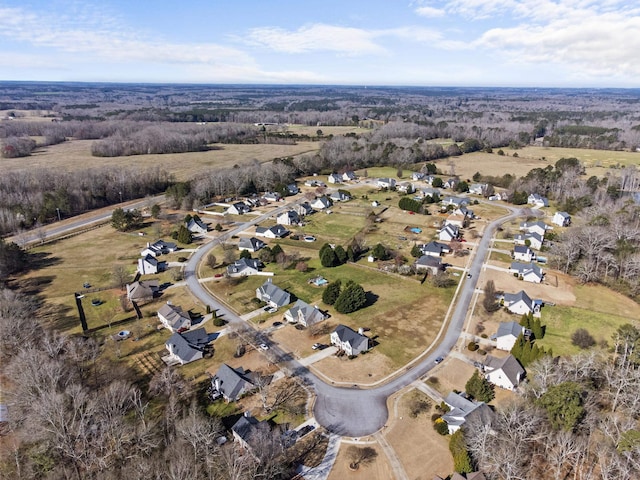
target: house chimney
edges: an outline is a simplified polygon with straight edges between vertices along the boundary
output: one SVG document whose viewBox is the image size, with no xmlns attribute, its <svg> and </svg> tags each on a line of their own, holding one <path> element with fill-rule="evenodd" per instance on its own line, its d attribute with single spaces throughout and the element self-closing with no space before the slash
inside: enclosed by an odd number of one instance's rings
<svg viewBox="0 0 640 480">
<path fill-rule="evenodd" d="M 245 411 L 243 415 L 244 415 L 245 418 L 251 418 L 251 414 L 250 411 Z"/>
<path fill-rule="evenodd" d="M 220 379 L 216 377 L 214 383 L 215 388 L 219 393 L 221 385 Z"/>
<path fill-rule="evenodd" d="M 364 335 L 364 330 L 361 326 L 358 330 L 358 334 L 360 335 Z"/>
</svg>

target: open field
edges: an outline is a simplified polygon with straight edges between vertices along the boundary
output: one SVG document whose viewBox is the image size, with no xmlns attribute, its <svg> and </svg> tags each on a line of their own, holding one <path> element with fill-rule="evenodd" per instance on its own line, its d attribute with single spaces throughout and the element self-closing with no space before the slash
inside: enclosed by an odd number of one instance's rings
<svg viewBox="0 0 640 480">
<path fill-rule="evenodd" d="M 590 174 L 602 176 L 609 167 L 633 165 L 640 165 L 640 152 L 603 150 L 572 148 L 528 146 L 521 149 L 515 150 L 507 148 L 503 148 L 506 154 L 511 155 L 515 152 L 518 152 L 519 160 L 526 159 L 542 159 L 553 164 L 561 158 L 569 158 L 574 157 L 581 161 L 587 168 L 589 176 Z M 595 173 L 589 173 L 591 171 Z"/>
<path fill-rule="evenodd" d="M 249 145 L 237 144 L 216 145 L 222 150 L 212 150 L 204 152 L 192 152 L 177 154 L 157 154 L 115 157 L 95 157 L 91 155 L 91 145 L 94 140 L 72 140 L 60 144 L 37 149 L 30 157 L 1 160 L 5 171 L 41 168 L 53 168 L 70 172 L 82 169 L 104 167 L 126 167 L 137 166 L 141 168 L 159 167 L 175 175 L 177 180 L 188 180 L 213 168 L 227 168 L 237 164 L 245 164 L 256 160 L 262 163 L 281 157 L 293 156 L 308 152 L 316 151 L 321 144 L 317 142 L 300 142 L 296 145 L 287 145 L 253 144 Z"/>
<path fill-rule="evenodd" d="M 394 478 L 392 470 L 382 449 L 377 444 L 357 445 L 360 447 L 370 447 L 375 449 L 376 455 L 369 465 L 361 465 L 357 470 L 353 471 L 349 469 L 349 460 L 346 452 L 351 444 L 342 442 L 338 454 L 333 467 L 328 477 L 328 480 L 386 480 Z"/>
<path fill-rule="evenodd" d="M 453 470 L 453 461 L 448 447 L 449 437 L 438 434 L 433 428 L 430 418 L 434 410 L 434 401 L 425 394 L 417 390 L 412 390 L 405 393 L 399 398 L 397 411 L 398 417 L 390 421 L 389 428 L 385 430 L 385 437 L 399 458 L 409 479 L 431 480 L 436 474 L 445 479 Z M 432 406 L 430 410 L 422 413 L 416 418 L 411 418 L 409 414 L 409 405 L 413 397 L 423 398 L 429 401 Z"/>
<path fill-rule="evenodd" d="M 288 124 L 286 127 L 286 131 L 301 135 L 316 136 L 319 129 L 321 130 L 323 135 L 327 136 L 331 135 L 335 136 L 344 135 L 350 133 L 354 133 L 360 135 L 371 131 L 371 129 L 357 126 L 330 126 L 326 125 L 316 126 L 310 126 L 298 124 Z"/>
</svg>

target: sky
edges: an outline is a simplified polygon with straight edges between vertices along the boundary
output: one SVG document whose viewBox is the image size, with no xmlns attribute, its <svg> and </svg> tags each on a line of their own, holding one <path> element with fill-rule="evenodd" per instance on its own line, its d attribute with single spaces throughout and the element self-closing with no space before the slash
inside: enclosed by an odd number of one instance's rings
<svg viewBox="0 0 640 480">
<path fill-rule="evenodd" d="M 0 80 L 189 83 L 456 86 L 530 87 L 640 87 L 640 0 L 260 0 L 6 0 L 0 0 Z"/>
</svg>

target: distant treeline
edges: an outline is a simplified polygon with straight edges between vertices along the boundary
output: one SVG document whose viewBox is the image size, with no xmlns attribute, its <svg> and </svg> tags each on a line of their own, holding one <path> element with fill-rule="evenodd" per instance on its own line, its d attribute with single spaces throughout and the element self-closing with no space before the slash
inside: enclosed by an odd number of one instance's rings
<svg viewBox="0 0 640 480">
<path fill-rule="evenodd" d="M 128 200 L 164 192 L 171 183 L 171 178 L 168 173 L 158 168 L 141 169 L 105 168 L 94 168 L 70 173 L 52 169 L 43 169 L 3 173 L 0 177 L 0 234 L 7 234 L 22 228 L 27 228 L 56 219 L 59 211 L 62 217 L 67 217 Z"/>
</svg>

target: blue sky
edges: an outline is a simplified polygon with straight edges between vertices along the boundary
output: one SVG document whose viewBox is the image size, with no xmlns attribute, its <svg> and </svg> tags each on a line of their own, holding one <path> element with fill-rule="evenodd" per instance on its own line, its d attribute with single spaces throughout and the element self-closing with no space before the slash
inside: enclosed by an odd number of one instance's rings
<svg viewBox="0 0 640 480">
<path fill-rule="evenodd" d="M 216 83 L 262 83 L 457 86 L 640 87 L 640 0 L 322 0 L 181 0 L 101 0 L 0 0 L 0 80 Z"/>
</svg>

